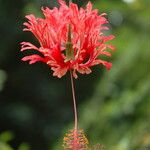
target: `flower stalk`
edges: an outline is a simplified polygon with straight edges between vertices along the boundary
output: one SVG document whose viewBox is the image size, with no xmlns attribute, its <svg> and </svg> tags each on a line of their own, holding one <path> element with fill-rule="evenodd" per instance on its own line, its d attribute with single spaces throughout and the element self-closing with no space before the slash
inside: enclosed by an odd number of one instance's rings
<svg viewBox="0 0 150 150">
<path fill-rule="evenodd" d="M 74 130 L 77 131 L 78 129 L 78 119 L 77 110 L 76 99 L 75 95 L 74 82 L 73 77 L 71 69 L 70 72 L 71 83 L 72 91 L 73 102 L 74 116 Z"/>
</svg>

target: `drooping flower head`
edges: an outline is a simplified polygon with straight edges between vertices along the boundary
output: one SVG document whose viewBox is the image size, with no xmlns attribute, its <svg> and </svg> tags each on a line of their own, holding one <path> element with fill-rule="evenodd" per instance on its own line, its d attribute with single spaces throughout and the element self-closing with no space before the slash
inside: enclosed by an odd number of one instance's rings
<svg viewBox="0 0 150 150">
<path fill-rule="evenodd" d="M 109 40 L 111 40 L 115 37 L 113 35 L 105 36 L 102 34 L 103 30 L 107 30 L 109 28 L 105 24 L 109 23 L 105 17 L 106 13 L 99 15 L 97 10 L 92 10 L 92 6 L 91 2 L 88 3 L 85 9 L 81 8 L 79 9 L 77 5 L 71 2 L 68 7 L 63 0 L 59 0 L 60 6 L 59 8 L 55 8 L 51 9 L 47 8 L 41 8 L 45 18 L 37 18 L 32 14 L 25 16 L 29 21 L 24 23 L 25 27 L 24 31 L 28 31 L 32 32 L 39 42 L 40 46 L 38 47 L 34 45 L 29 42 L 22 42 L 21 44 L 22 46 L 21 51 L 28 50 L 36 50 L 41 55 L 35 54 L 26 56 L 21 60 L 25 61 L 29 61 L 30 64 L 40 61 L 45 63 L 54 71 L 53 75 L 59 77 L 59 78 L 65 75 L 69 70 L 73 70 L 73 76 L 77 79 L 77 72 L 83 74 L 87 74 L 91 73 L 91 67 L 97 65 L 104 65 L 108 69 L 110 69 L 112 65 L 111 63 L 101 59 L 99 56 L 105 55 L 110 57 L 111 53 L 107 50 L 115 48 L 111 45 L 105 43 Z"/>
</svg>

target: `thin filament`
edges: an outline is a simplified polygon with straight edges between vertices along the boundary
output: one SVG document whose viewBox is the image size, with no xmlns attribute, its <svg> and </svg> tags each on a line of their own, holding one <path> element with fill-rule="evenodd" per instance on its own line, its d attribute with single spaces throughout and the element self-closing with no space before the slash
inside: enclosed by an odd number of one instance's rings
<svg viewBox="0 0 150 150">
<path fill-rule="evenodd" d="M 70 69 L 71 84 L 72 90 L 73 103 L 74 113 L 75 124 L 74 125 L 75 130 L 77 131 L 78 126 L 78 122 L 77 111 L 76 101 L 75 94 L 74 84 L 72 72 Z"/>
</svg>

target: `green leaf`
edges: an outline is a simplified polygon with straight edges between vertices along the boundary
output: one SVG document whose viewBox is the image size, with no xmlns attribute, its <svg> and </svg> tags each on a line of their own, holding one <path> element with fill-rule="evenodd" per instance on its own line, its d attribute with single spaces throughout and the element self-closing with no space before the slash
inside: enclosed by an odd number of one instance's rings
<svg viewBox="0 0 150 150">
<path fill-rule="evenodd" d="M 0 141 L 0 150 L 13 150 L 8 144 L 4 143 L 1 143 Z"/>
<path fill-rule="evenodd" d="M 28 143 L 23 143 L 19 146 L 18 150 L 30 150 L 30 147 Z"/>
<path fill-rule="evenodd" d="M 8 142 L 12 140 L 14 137 L 13 133 L 9 131 L 4 131 L 6 132 L 2 132 L 0 135 L 0 141 L 4 142 Z M 0 150 L 1 150 L 1 149 L 0 148 Z"/>
</svg>

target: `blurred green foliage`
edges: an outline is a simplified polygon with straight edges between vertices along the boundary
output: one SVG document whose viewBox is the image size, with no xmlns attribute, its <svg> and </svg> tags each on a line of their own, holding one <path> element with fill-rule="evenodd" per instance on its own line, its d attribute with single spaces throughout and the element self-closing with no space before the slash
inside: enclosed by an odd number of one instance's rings
<svg viewBox="0 0 150 150">
<path fill-rule="evenodd" d="M 87 76 L 80 76 L 76 83 L 76 91 L 78 103 L 79 119 L 80 127 L 84 129 L 86 133 L 91 145 L 98 143 L 103 144 L 106 150 L 150 150 L 150 68 L 150 41 L 150 0 L 98 0 L 93 2 L 95 8 L 99 9 L 101 13 L 106 12 L 111 23 L 109 32 L 115 35 L 116 39 L 112 42 L 117 48 L 112 57 L 113 67 L 109 72 L 99 67 L 93 68 L 93 73 Z M 31 13 L 41 16 L 40 7 L 45 6 L 53 7 L 58 5 L 56 1 L 52 0 L 16 0 L 12 1 L 6 0 L 0 0 L 0 15 L 1 19 L 0 24 L 0 97 L 0 133 L 0 150 L 49 150 L 56 150 L 61 149 L 62 138 L 66 130 L 72 127 L 73 115 L 71 107 L 72 105 L 69 76 L 59 79 L 52 77 L 52 73 L 48 67 L 40 63 L 30 66 L 26 63 L 22 63 L 20 60 L 24 54 L 19 53 L 20 47 L 19 43 L 23 41 L 30 41 L 37 42 L 30 33 L 23 33 L 22 30 L 25 15 Z M 75 1 L 73 2 L 78 2 L 80 6 L 85 5 L 87 1 Z M 3 132 L 5 131 L 13 131 L 11 132 Z"/>
<path fill-rule="evenodd" d="M 6 131 L 0 134 L 0 150 L 13 150 L 9 145 L 7 142 L 9 142 L 11 139 L 12 141 L 13 135 L 10 131 Z"/>
<path fill-rule="evenodd" d="M 9 142 L 11 142 L 14 138 L 14 134 L 10 131 L 3 131 L 0 135 L 0 150 L 14 150 L 11 146 L 10 148 Z M 30 150 L 30 148 L 29 144 L 25 143 L 21 143 L 18 148 L 17 150 Z"/>
</svg>

